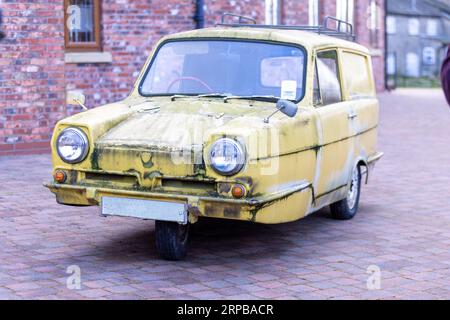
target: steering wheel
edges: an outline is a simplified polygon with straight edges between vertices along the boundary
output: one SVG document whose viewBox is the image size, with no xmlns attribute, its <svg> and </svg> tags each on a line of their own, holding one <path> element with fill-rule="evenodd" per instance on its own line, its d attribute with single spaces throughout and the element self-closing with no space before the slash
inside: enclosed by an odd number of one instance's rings
<svg viewBox="0 0 450 320">
<path fill-rule="evenodd" d="M 195 81 L 203 86 L 211 93 L 213 92 L 212 88 L 205 82 L 202 80 L 196 77 L 186 76 L 182 77 L 179 77 L 173 80 L 169 85 L 167 89 L 167 93 L 171 92 L 170 91 L 170 90 L 175 83 L 185 80 Z"/>
</svg>

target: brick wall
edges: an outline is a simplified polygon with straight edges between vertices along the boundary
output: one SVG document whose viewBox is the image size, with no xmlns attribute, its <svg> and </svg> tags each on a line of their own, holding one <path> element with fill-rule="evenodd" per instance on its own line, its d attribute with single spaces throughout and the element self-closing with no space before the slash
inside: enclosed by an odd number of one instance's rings
<svg viewBox="0 0 450 320">
<path fill-rule="evenodd" d="M 3 11 L 4 24 L 2 28 L 8 38 L 1 40 L 0 49 L 0 155 L 23 153 L 32 153 L 41 152 L 49 149 L 49 141 L 54 123 L 65 115 L 64 101 L 65 97 L 64 64 L 64 42 L 62 26 L 63 22 L 63 6 L 61 0 L 37 0 L 33 1 L 17 0 L 4 0 L 1 4 Z"/>
<path fill-rule="evenodd" d="M 102 35 L 103 51 L 112 53 L 113 62 L 106 64 L 66 64 L 66 90 L 82 90 L 86 96 L 87 106 L 92 107 L 125 98 L 129 93 L 132 85 L 155 43 L 164 35 L 195 28 L 193 17 L 195 13 L 195 1 L 191 0 L 184 1 L 174 0 L 156 0 L 152 1 L 144 0 L 103 0 L 102 13 Z M 227 0 L 205 0 L 205 26 L 213 26 L 219 21 L 222 12 L 227 11 L 249 15 L 260 19 L 264 19 L 264 1 L 258 0 Z"/>
<path fill-rule="evenodd" d="M 284 1 L 282 0 L 281 15 L 282 24 L 291 25 L 305 25 L 309 23 L 308 8 L 308 1 L 304 0 L 294 1 Z"/>
<path fill-rule="evenodd" d="M 370 33 L 368 27 L 368 21 L 370 16 L 369 5 L 371 0 L 355 0 L 354 17 L 354 31 L 356 35 L 356 42 L 368 47 L 371 52 L 375 79 L 377 91 L 381 92 L 385 89 L 384 67 L 385 63 L 384 56 L 384 2 L 387 0 L 376 0 L 379 17 L 377 25 L 378 27 L 378 37 L 376 42 L 372 42 L 370 39 Z M 336 16 L 336 0 L 323 0 L 321 8 L 321 17 L 320 22 L 326 16 Z"/>
<path fill-rule="evenodd" d="M 377 25 L 379 29 L 373 32 L 372 31 L 373 40 L 371 40 L 371 32 L 369 32 L 369 26 L 370 12 L 368 8 L 371 0 L 359 0 L 355 2 L 355 28 L 357 37 L 356 41 L 368 47 L 371 51 L 372 55 L 373 69 L 377 91 L 383 91 L 385 87 L 384 69 L 385 65 L 384 49 L 385 45 L 384 40 L 384 2 L 387 0 L 376 0 L 378 13 L 377 14 Z"/>
<path fill-rule="evenodd" d="M 65 107 L 65 95 L 67 90 L 81 90 L 86 95 L 88 107 L 93 107 L 121 99 L 127 96 L 138 74 L 156 41 L 163 35 L 194 28 L 195 0 L 102 0 L 101 30 L 103 51 L 111 53 L 113 63 L 87 64 L 64 64 L 64 35 L 63 0 L 4 0 L 1 4 L 4 15 L 4 29 L 8 37 L 0 44 L 0 155 L 45 151 L 49 149 L 49 141 L 54 123 L 74 111 Z M 214 26 L 220 19 L 221 13 L 230 12 L 255 17 L 259 23 L 264 23 L 265 11 L 265 0 L 205 0 L 206 26 Z M 308 0 L 282 0 L 281 17 L 283 24 L 308 24 Z M 357 0 L 356 5 L 356 24 L 357 40 L 366 45 L 370 44 L 366 25 L 368 0 Z M 377 87 L 380 91 L 384 86 L 384 60 L 382 55 L 374 58 L 374 69 L 376 74 Z M 335 0 L 322 0 L 321 5 L 321 14 L 336 16 Z M 383 37 L 380 36 L 379 48 L 384 48 Z M 383 0 L 379 0 L 381 9 Z"/>
<path fill-rule="evenodd" d="M 220 21 L 222 13 L 227 12 L 244 15 L 256 19 L 258 23 L 264 23 L 265 19 L 265 0 L 204 0 L 205 6 L 206 26 L 209 27 L 213 26 Z"/>
<path fill-rule="evenodd" d="M 67 90 L 83 90 L 87 98 L 87 105 L 91 107 L 124 98 L 129 92 L 130 87 L 150 52 L 152 47 L 159 38 L 166 34 L 195 28 L 195 24 L 192 18 L 195 12 L 195 0 L 184 1 L 174 0 L 154 0 L 149 4 L 149 0 L 103 0 L 102 29 L 103 50 L 112 53 L 113 59 L 113 64 L 70 64 L 66 65 Z M 257 19 L 258 23 L 263 23 L 265 13 L 264 0 L 205 0 L 205 23 L 207 27 L 214 26 L 220 19 L 222 12 L 230 12 L 249 16 Z M 282 5 L 282 24 L 308 24 L 308 0 L 283 0 Z M 335 16 L 336 12 L 335 0 L 323 0 L 322 5 L 322 16 L 327 15 Z M 367 15 L 366 10 L 368 0 L 358 0 L 356 16 Z M 384 66 L 383 59 L 374 58 L 375 70 L 383 73 Z M 365 25 L 356 28 L 358 35 L 358 40 L 367 34 Z M 380 91 L 384 86 L 384 76 L 376 84 Z M 363 18 L 357 21 L 365 22 Z M 362 42 L 367 45 L 367 41 Z"/>
<path fill-rule="evenodd" d="M 112 63 L 94 64 L 66 64 L 66 90 L 81 90 L 86 96 L 86 106 L 91 107 L 122 99 L 127 96 L 137 76 L 156 41 L 164 34 L 193 29 L 195 25 L 193 20 L 194 10 L 193 1 L 163 0 L 102 0 L 102 37 L 103 51 L 111 53 L 112 57 Z"/>
</svg>

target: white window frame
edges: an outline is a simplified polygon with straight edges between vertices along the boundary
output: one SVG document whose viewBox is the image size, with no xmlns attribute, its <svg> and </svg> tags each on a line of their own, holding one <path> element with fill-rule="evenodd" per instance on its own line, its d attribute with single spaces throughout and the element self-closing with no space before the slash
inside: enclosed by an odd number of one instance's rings
<svg viewBox="0 0 450 320">
<path fill-rule="evenodd" d="M 336 0 L 336 18 L 347 22 L 353 25 L 354 25 L 354 0 Z"/>
<path fill-rule="evenodd" d="M 395 75 L 397 71 L 397 66 L 396 55 L 393 53 L 388 53 L 387 57 L 386 66 L 386 71 L 388 75 Z"/>
<path fill-rule="evenodd" d="M 387 16 L 386 21 L 386 32 L 389 34 L 395 34 L 397 31 L 397 21 L 395 17 L 393 16 Z"/>
<path fill-rule="evenodd" d="M 420 32 L 420 20 L 416 18 L 409 18 L 408 21 L 408 34 L 414 36 L 419 34 Z"/>
<path fill-rule="evenodd" d="M 408 52 L 406 56 L 406 75 L 410 77 L 420 77 L 420 58 L 418 54 L 414 52 Z M 413 65 L 410 63 L 414 62 L 415 64 Z M 409 68 L 412 67 L 414 68 Z"/>
<path fill-rule="evenodd" d="M 278 25 L 280 22 L 280 0 L 265 0 L 265 23 L 269 25 Z"/>
<path fill-rule="evenodd" d="M 427 35 L 432 36 L 437 36 L 438 34 L 438 21 L 435 19 L 431 19 L 427 20 Z"/>
<path fill-rule="evenodd" d="M 423 48 L 422 53 L 422 63 L 427 66 L 432 66 L 436 65 L 436 50 L 435 48 L 430 46 L 427 46 Z M 430 63 L 426 58 L 426 57 L 430 57 Z"/>
<path fill-rule="evenodd" d="M 315 26 L 319 25 L 319 0 L 309 0 L 308 11 L 309 25 Z"/>
</svg>

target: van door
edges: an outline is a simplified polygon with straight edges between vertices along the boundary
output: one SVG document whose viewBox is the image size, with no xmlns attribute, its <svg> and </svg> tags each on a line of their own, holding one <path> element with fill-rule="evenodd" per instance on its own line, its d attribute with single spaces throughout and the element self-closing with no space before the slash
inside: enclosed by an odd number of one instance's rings
<svg viewBox="0 0 450 320">
<path fill-rule="evenodd" d="M 319 146 L 317 156 L 317 166 L 314 183 L 316 202 L 313 209 L 316 210 L 324 206 L 344 198 L 350 170 L 352 163 L 349 154 L 351 144 L 349 140 L 350 135 L 349 124 L 349 104 L 343 100 L 342 93 L 342 89 L 337 50 L 327 50 L 317 52 L 316 59 L 316 71 L 314 83 L 314 103 L 316 111 L 320 120 L 318 131 L 319 139 Z"/>
<path fill-rule="evenodd" d="M 344 51 L 341 52 L 341 64 L 343 69 L 350 71 L 343 74 L 344 99 L 349 102 L 350 114 L 350 124 L 351 135 L 355 137 L 355 148 L 364 148 L 364 150 L 355 150 L 356 153 L 363 153 L 367 156 L 375 152 L 375 144 L 368 146 L 365 138 L 368 134 L 375 135 L 368 132 L 377 127 L 378 119 L 378 101 L 376 98 L 375 88 L 371 65 L 370 57 L 356 52 Z"/>
</svg>

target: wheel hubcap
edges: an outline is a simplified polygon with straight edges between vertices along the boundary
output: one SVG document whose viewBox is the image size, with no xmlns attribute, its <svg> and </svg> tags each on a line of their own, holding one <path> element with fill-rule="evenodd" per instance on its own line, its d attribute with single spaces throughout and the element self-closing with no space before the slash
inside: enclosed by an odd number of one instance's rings
<svg viewBox="0 0 450 320">
<path fill-rule="evenodd" d="M 347 197 L 347 205 L 351 211 L 354 207 L 356 203 L 359 189 L 359 179 L 358 168 L 356 167 L 353 169 L 351 182 Z"/>
</svg>

